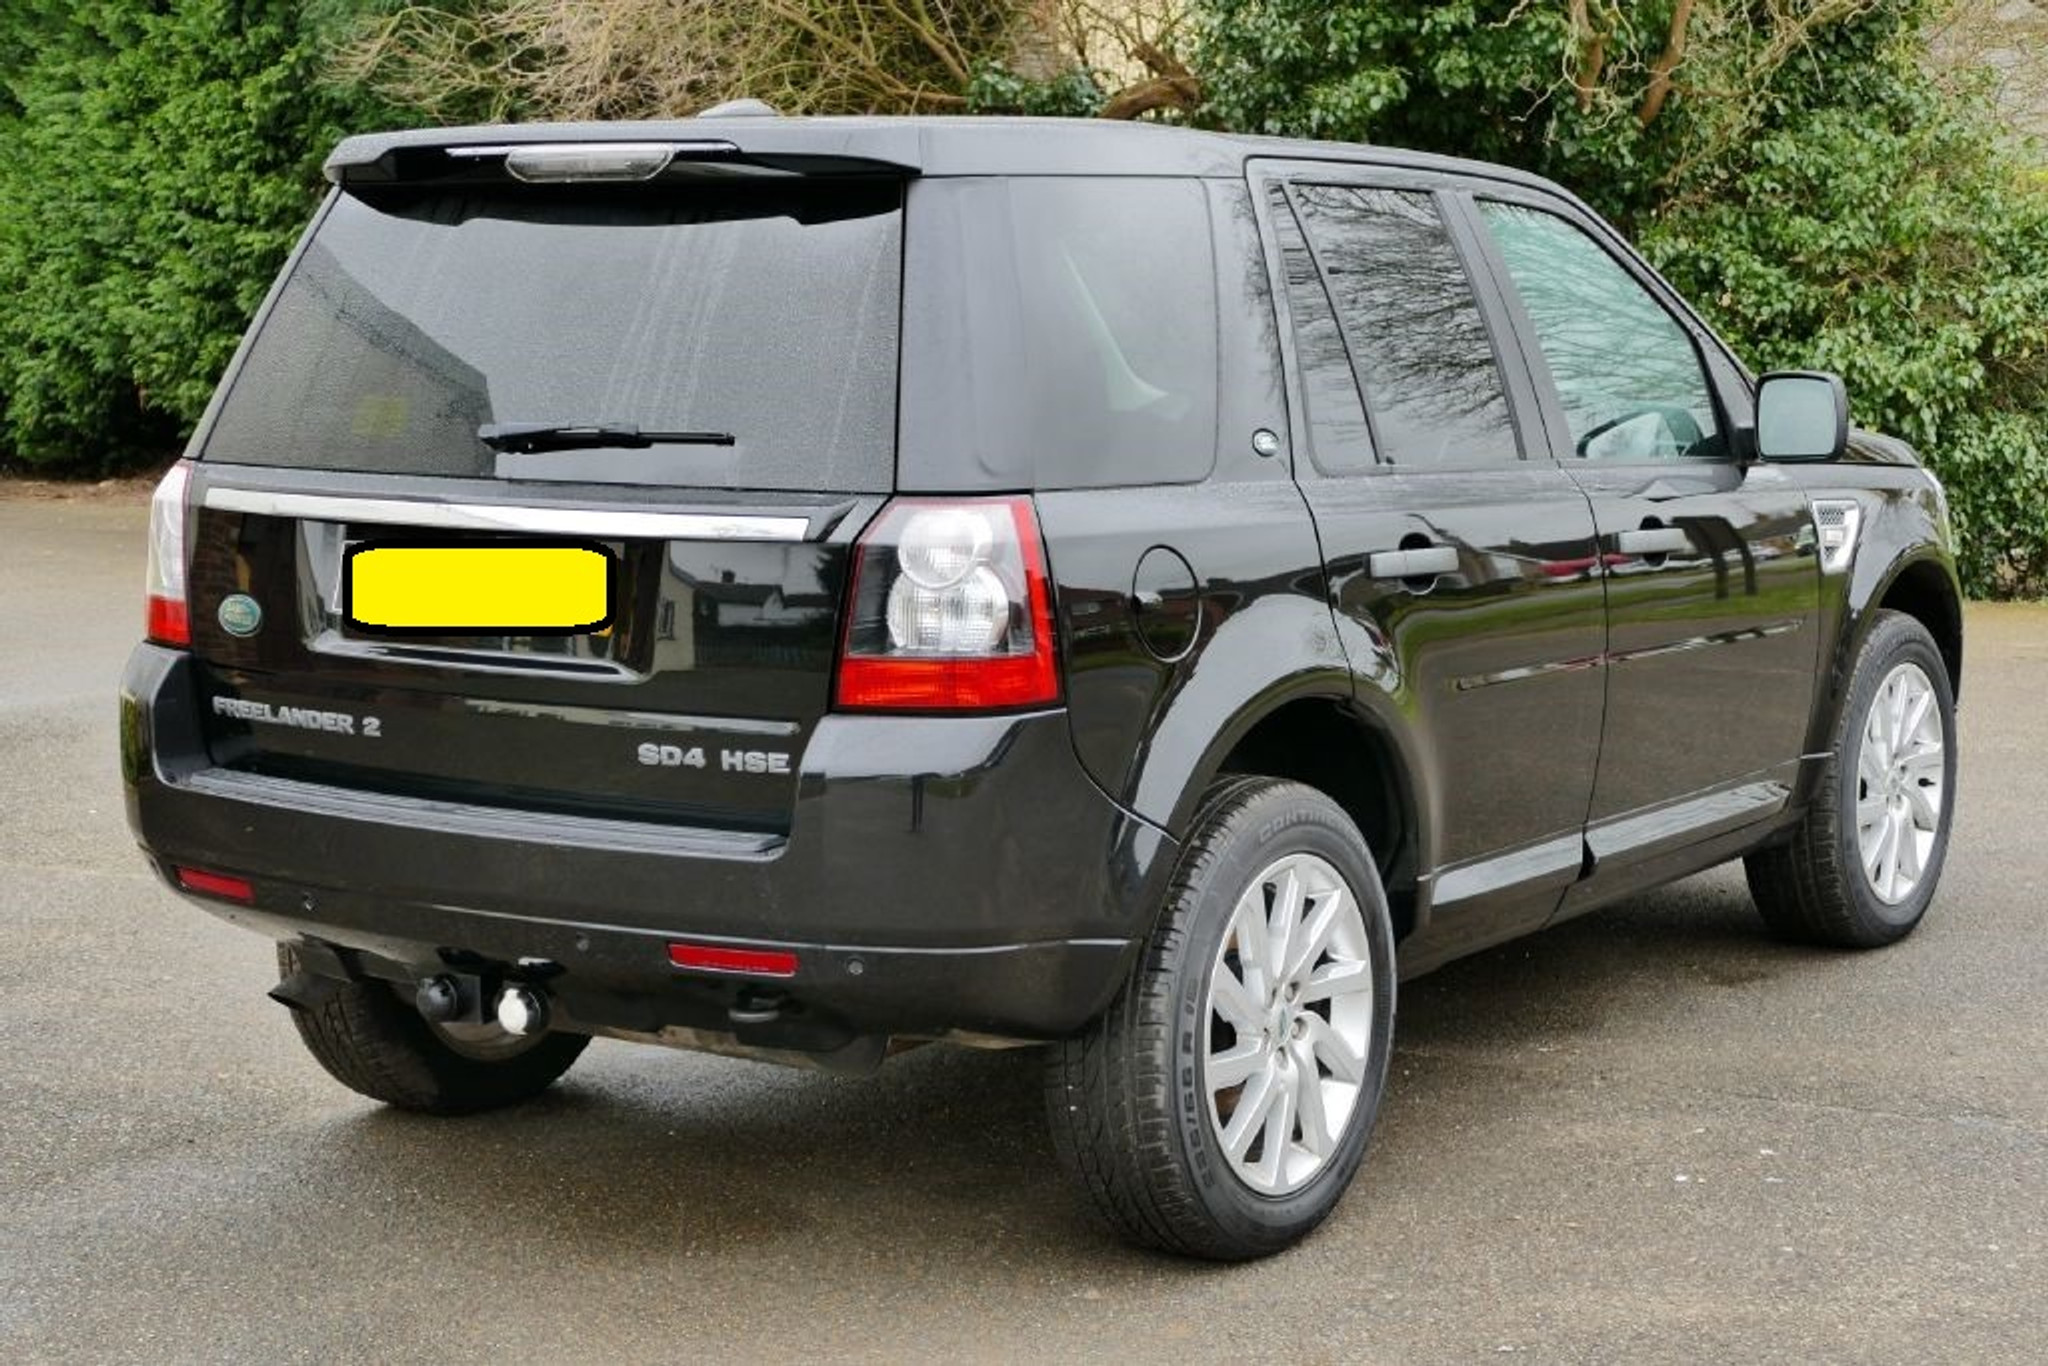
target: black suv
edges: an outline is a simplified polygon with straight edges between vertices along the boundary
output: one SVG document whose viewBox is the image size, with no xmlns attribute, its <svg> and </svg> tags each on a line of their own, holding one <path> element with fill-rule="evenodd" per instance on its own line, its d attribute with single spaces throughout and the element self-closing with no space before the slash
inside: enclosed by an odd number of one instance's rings
<svg viewBox="0 0 2048 1366">
<path fill-rule="evenodd" d="M 597 1035 L 861 1071 L 915 1041 L 1051 1046 L 1047 1092 L 1058 1148 L 1102 1213 L 1134 1241 L 1217 1259 L 1274 1252 L 1326 1216 L 1360 1164 L 1387 1075 L 1397 979 L 1739 856 L 1770 927 L 1819 944 L 1874 947 L 1909 933 L 1935 893 L 1952 813 L 1961 621 L 1943 490 L 1900 444 L 1850 429 L 1841 382 L 1806 372 L 1755 378 L 1609 227 L 1557 186 L 1501 168 L 1372 149 L 1089 123 L 740 118 L 640 124 L 477 128 L 350 138 L 328 160 L 332 189 L 153 506 L 147 633 L 122 686 L 130 821 L 162 877 L 212 912 L 278 940 L 282 1000 L 319 1063 L 364 1095 L 425 1112 L 477 1111 L 538 1093 Z"/>
</svg>

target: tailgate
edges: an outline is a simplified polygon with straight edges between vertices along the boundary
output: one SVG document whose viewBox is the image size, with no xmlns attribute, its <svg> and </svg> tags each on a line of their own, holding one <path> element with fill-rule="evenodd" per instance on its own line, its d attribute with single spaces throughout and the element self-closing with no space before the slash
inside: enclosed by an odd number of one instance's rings
<svg viewBox="0 0 2048 1366">
<path fill-rule="evenodd" d="M 341 180 L 263 311 L 194 439 L 189 607 L 214 760 L 244 770 L 452 801 L 750 830 L 787 828 L 805 741 L 828 704 L 851 541 L 894 480 L 903 168 L 757 166 L 724 143 L 580 144 L 522 148 L 486 143 L 413 147 Z M 452 550 L 473 570 L 485 548 L 598 554 L 607 617 L 412 619 L 403 635 L 353 625 L 343 582 L 354 552 L 395 545 L 412 552 Z M 531 576 L 528 604 L 561 585 Z M 434 560 L 416 553 L 382 557 L 380 566 Z"/>
<path fill-rule="evenodd" d="M 193 650 L 202 665 L 204 724 L 214 762 L 227 767 L 359 788 L 469 803 L 771 832 L 787 831 L 803 746 L 827 708 L 852 542 L 880 498 L 785 495 L 766 505 L 672 492 L 659 504 L 580 501 L 509 502 L 502 488 L 432 501 L 253 488 L 210 479 L 195 490 L 196 532 L 191 584 Z M 347 551 L 364 543 L 491 547 L 553 543 L 569 536 L 614 556 L 612 620 L 602 630 L 550 635 L 383 634 L 354 627 L 345 616 L 342 584 Z"/>
</svg>

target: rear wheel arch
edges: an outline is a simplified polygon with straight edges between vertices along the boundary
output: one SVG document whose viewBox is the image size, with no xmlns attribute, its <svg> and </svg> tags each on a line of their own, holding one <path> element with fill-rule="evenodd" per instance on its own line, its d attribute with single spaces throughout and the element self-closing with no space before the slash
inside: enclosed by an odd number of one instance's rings
<svg viewBox="0 0 2048 1366">
<path fill-rule="evenodd" d="M 1344 810 L 1365 837 L 1387 894 L 1397 942 L 1415 927 L 1417 881 L 1427 846 L 1424 809 L 1415 780 L 1416 765 L 1398 740 L 1395 728 L 1342 695 L 1314 694 L 1292 698 L 1244 715 L 1222 735 L 1216 752 L 1197 775 L 1190 794 L 1196 801 L 1219 777 L 1256 776 L 1295 781 L 1322 793 Z"/>
</svg>

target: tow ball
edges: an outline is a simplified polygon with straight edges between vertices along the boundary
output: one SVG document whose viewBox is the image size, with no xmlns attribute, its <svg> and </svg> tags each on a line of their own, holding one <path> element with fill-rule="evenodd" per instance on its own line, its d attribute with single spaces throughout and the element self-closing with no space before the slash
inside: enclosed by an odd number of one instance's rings
<svg viewBox="0 0 2048 1366">
<path fill-rule="evenodd" d="M 480 980 L 444 974 L 421 980 L 416 988 L 415 1005 L 422 1017 L 432 1023 L 451 1023 L 492 1019 L 509 1034 L 522 1037 L 545 1033 L 551 1013 L 545 992 L 524 983 L 506 983 L 492 997 L 487 995 Z M 488 1002 L 488 1017 L 481 1009 Z"/>
<path fill-rule="evenodd" d="M 506 985 L 498 995 L 495 1005 L 496 1022 L 510 1034 L 523 1037 L 539 1034 L 547 1029 L 549 1009 L 545 994 L 533 988 L 517 983 Z"/>
</svg>

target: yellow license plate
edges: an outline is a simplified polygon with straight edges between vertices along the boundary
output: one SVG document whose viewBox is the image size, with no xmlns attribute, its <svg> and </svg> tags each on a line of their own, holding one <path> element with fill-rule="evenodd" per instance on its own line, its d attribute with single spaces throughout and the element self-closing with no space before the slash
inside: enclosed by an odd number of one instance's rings
<svg viewBox="0 0 2048 1366">
<path fill-rule="evenodd" d="M 617 560 L 602 547 L 591 545 L 480 545 L 440 546 L 364 544 L 350 549 L 344 563 L 344 615 L 351 626 L 372 631 L 460 634 L 557 634 L 601 631 L 610 627 Z"/>
</svg>

